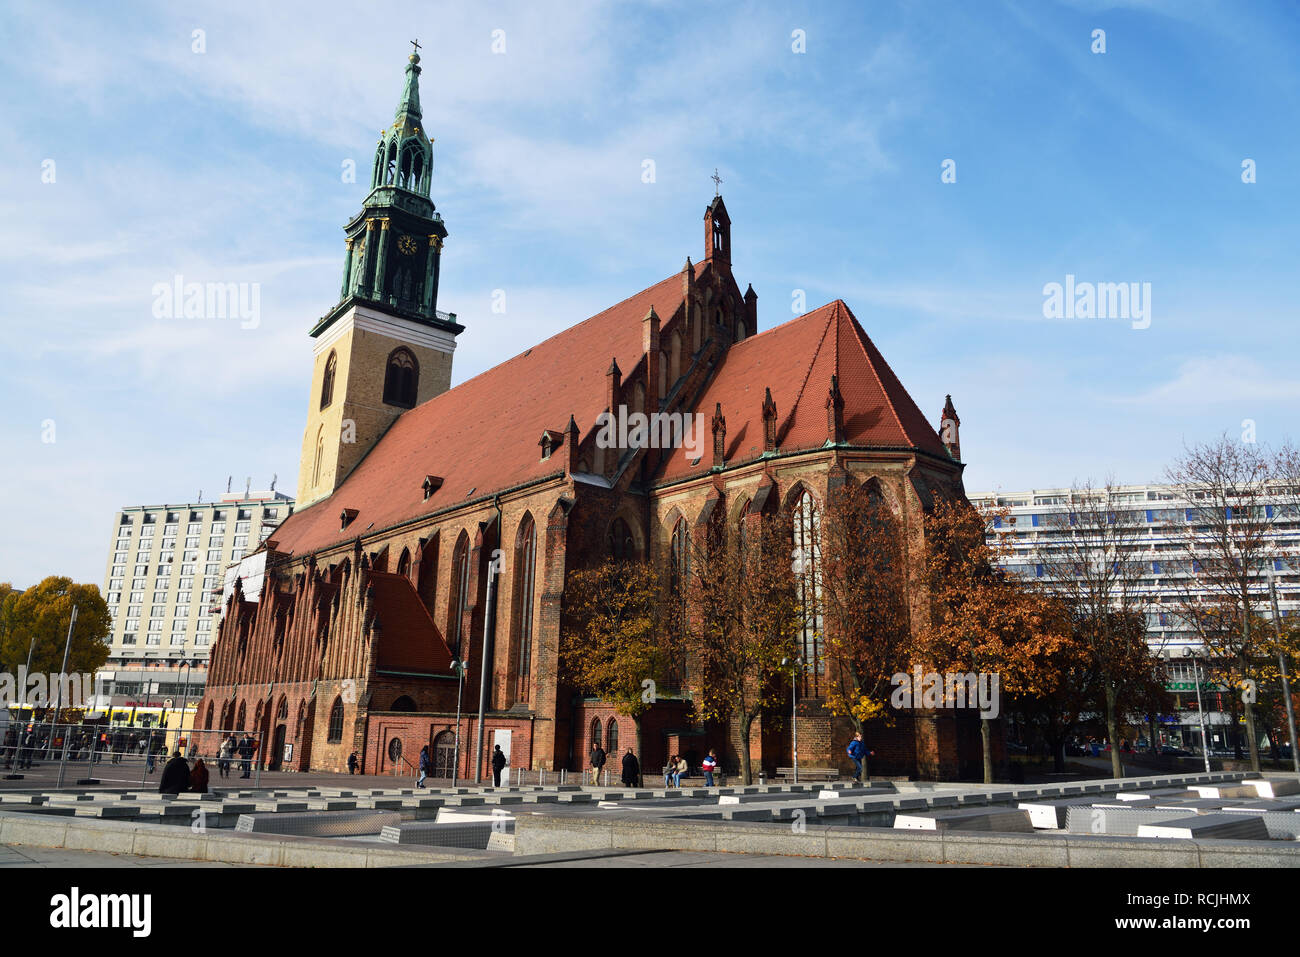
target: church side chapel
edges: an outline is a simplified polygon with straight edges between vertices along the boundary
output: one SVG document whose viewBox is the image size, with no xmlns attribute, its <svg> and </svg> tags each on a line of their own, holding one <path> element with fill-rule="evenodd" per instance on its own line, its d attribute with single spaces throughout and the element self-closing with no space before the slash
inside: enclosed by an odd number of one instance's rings
<svg viewBox="0 0 1300 957">
<path fill-rule="evenodd" d="M 196 729 L 249 728 L 262 735 L 270 769 L 344 771 L 354 751 L 365 774 L 408 774 L 428 744 L 437 778 L 452 776 L 460 662 L 465 662 L 458 776 L 472 776 L 483 645 L 489 643 L 484 751 L 502 743 L 512 768 L 583 770 L 596 742 L 616 756 L 634 740 L 631 719 L 561 683 L 558 653 L 567 574 L 614 557 L 685 567 L 686 543 L 719 514 L 729 523 L 789 520 L 791 538 L 802 553 L 801 614 L 798 740 L 801 765 L 846 768 L 851 726 L 823 708 L 826 681 L 817 563 L 822 515 L 833 482 L 874 482 L 907 536 L 919 534 L 924 510 L 939 496 L 963 496 L 956 413 L 949 397 L 936 430 L 927 421 L 845 303 L 838 300 L 760 333 L 756 291 L 733 276 L 731 218 L 720 194 L 705 207 L 703 256 L 628 298 L 451 389 L 451 361 L 464 325 L 437 307 L 446 226 L 432 200 L 433 150 L 420 110 L 418 51 L 410 55 L 400 105 L 375 150 L 370 187 L 359 213 L 347 224 L 339 302 L 310 329 L 315 358 L 294 512 L 253 555 L 226 597 Z M 978 723 L 950 713 L 899 716 L 871 735 L 872 773 L 954 778 L 980 756 Z M 718 751 L 725 766 L 738 767 L 736 728 L 696 720 L 689 669 L 681 689 L 667 689 L 642 720 L 642 762 L 647 779 L 674 753 Z M 604 448 L 596 441 L 604 412 L 703 414 L 710 425 L 701 455 L 679 448 Z M 754 767 L 772 773 L 793 761 L 788 690 L 784 707 L 758 717 L 750 743 Z"/>
</svg>

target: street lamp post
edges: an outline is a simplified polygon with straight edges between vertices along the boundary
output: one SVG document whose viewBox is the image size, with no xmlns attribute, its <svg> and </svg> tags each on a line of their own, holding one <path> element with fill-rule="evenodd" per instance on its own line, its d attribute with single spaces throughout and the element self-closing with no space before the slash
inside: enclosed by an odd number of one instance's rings
<svg viewBox="0 0 1300 957">
<path fill-rule="evenodd" d="M 792 667 L 792 750 L 794 783 L 798 783 L 799 779 L 798 775 L 799 767 L 797 740 L 797 683 L 799 670 L 801 663 L 801 656 L 793 659 L 783 658 L 781 662 L 782 667 Z"/>
<path fill-rule="evenodd" d="M 1203 760 L 1206 773 L 1210 773 L 1210 763 L 1208 751 L 1208 743 L 1202 699 L 1198 662 L 1193 649 L 1189 647 L 1184 649 L 1184 656 L 1191 657 L 1194 670 L 1194 682 L 1196 686 L 1198 705 L 1198 716 L 1202 739 Z"/>
<path fill-rule="evenodd" d="M 184 717 L 186 712 L 188 693 L 188 686 L 192 669 L 192 662 L 187 659 L 183 659 L 177 669 L 185 668 L 185 672 L 178 730 L 178 745 L 179 743 L 179 735 L 183 728 Z"/>
<path fill-rule="evenodd" d="M 453 660 L 452 667 L 457 674 L 458 682 L 457 709 L 453 766 L 452 787 L 456 787 L 458 778 L 460 731 L 463 685 L 466 662 L 462 660 Z"/>
<path fill-rule="evenodd" d="M 1294 770 L 1300 776 L 1300 753 L 1297 749 L 1297 730 L 1284 651 L 1281 638 L 1280 616 L 1273 569 L 1269 568 L 1268 573 L 1268 580 L 1274 627 L 1278 645 L 1278 655 L 1283 693 L 1288 722 L 1288 730 Z"/>
</svg>

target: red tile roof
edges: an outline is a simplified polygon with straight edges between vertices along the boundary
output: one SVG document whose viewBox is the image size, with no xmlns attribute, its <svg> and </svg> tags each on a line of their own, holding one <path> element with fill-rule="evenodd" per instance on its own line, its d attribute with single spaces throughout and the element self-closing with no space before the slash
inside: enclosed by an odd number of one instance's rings
<svg viewBox="0 0 1300 957">
<path fill-rule="evenodd" d="M 844 302 L 839 300 L 731 346 L 696 407 L 709 421 L 719 402 L 727 425 L 725 456 L 728 462 L 758 458 L 763 452 L 762 406 L 765 388 L 770 388 L 777 411 L 777 448 L 783 451 L 820 448 L 828 439 L 826 400 L 834 373 L 844 400 L 844 439 L 851 445 L 922 450 L 947 458 L 940 439 Z M 712 432 L 708 432 L 698 465 L 692 466 L 685 450 L 675 451 L 663 467 L 662 478 L 670 480 L 707 472 L 712 464 Z"/>
<path fill-rule="evenodd" d="M 611 357 L 630 375 L 642 358 L 642 322 L 652 305 L 665 323 L 683 302 L 681 271 L 401 415 L 331 496 L 298 511 L 283 522 L 273 536 L 280 552 L 304 554 L 344 542 L 370 529 L 377 530 L 487 494 L 563 471 L 563 458 L 542 459 L 538 443 L 546 428 L 562 433 L 573 414 L 584 437 L 606 406 L 606 374 Z M 429 473 L 443 477 L 443 484 L 426 502 L 421 483 Z M 346 530 L 340 529 L 340 512 L 354 507 L 359 513 Z M 693 266 L 697 280 L 711 267 L 705 262 Z"/>
</svg>

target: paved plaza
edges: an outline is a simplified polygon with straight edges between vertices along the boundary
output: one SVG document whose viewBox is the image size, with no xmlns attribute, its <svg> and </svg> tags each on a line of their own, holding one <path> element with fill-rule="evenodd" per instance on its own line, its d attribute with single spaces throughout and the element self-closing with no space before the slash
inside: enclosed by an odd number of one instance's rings
<svg viewBox="0 0 1300 957">
<path fill-rule="evenodd" d="M 237 778 L 220 782 L 207 794 L 164 795 L 138 787 L 7 788 L 0 792 L 0 845 L 6 848 L 5 866 L 99 866 L 97 854 L 117 854 L 119 860 L 322 867 L 505 867 L 528 866 L 641 867 L 758 866 L 1111 866 L 1136 863 L 1168 867 L 1300 865 L 1300 783 L 1291 776 L 1248 777 L 1238 772 L 1211 773 L 1024 786 L 889 782 L 628 789 L 581 786 L 427 787 L 357 777 L 287 774 L 256 788 Z M 74 855 L 51 859 L 41 849 Z"/>
</svg>

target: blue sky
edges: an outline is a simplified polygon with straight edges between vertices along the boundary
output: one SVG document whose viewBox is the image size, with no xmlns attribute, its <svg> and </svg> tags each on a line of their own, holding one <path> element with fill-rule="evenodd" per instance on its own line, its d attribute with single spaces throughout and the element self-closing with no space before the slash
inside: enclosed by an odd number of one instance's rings
<svg viewBox="0 0 1300 957">
<path fill-rule="evenodd" d="M 969 491 L 1058 486 L 1085 479 L 1153 482 L 1184 443 L 1235 433 L 1251 418 L 1263 443 L 1293 436 L 1300 384 L 1295 368 L 1300 192 L 1300 6 L 1289 2 L 861 2 L 808 4 L 676 3 L 206 3 L 66 4 L 10 2 L 0 29 L 0 82 L 7 93 L 0 131 L 4 360 L 0 365 L 0 578 L 24 587 L 53 572 L 101 584 L 113 513 L 123 505 L 190 501 L 245 482 L 293 491 L 306 412 L 313 323 L 338 297 L 345 223 L 362 202 L 371 149 L 397 103 L 411 37 L 421 40 L 424 123 L 435 139 L 434 198 L 449 227 L 439 302 L 466 326 L 454 361 L 456 383 L 668 275 L 702 253 L 702 216 L 717 167 L 733 222 L 734 270 L 758 292 L 761 330 L 791 318 L 795 290 L 805 290 L 808 308 L 843 297 L 931 419 L 951 392 L 960 415 Z M 1081 281 L 1151 283 L 1151 327 L 1114 319 L 1044 319 L 1042 286 L 1073 274 Z M 154 318 L 152 287 L 179 274 L 188 281 L 260 283 L 260 321 Z M 1257 182 L 1242 183 L 1242 160 L 1255 160 Z M 360 183 L 343 182 L 345 161 L 357 161 Z M 956 162 L 956 183 L 940 182 L 946 159 Z M 1105 30 L 1106 53 L 1091 52 L 1095 29 Z M 491 311 L 495 289 L 505 290 L 505 314 Z M 643 160 L 655 161 L 655 182 L 642 182 Z"/>
</svg>

